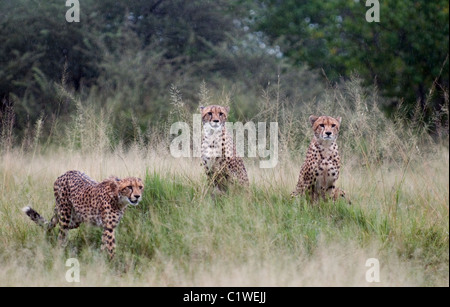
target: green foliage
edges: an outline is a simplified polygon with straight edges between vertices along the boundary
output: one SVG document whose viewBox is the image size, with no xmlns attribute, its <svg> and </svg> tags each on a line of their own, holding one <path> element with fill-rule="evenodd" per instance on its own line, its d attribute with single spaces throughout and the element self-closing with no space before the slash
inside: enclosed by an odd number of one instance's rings
<svg viewBox="0 0 450 307">
<path fill-rule="evenodd" d="M 35 122 L 42 114 L 46 116 L 57 115 L 69 107 L 55 97 L 54 82 L 61 82 L 78 90 L 84 84 L 89 83 L 98 76 L 98 70 L 94 63 L 98 62 L 98 55 L 95 50 L 97 46 L 94 35 L 89 29 L 93 23 L 83 13 L 81 18 L 85 18 L 86 22 L 78 24 L 71 24 L 65 21 L 65 13 L 68 8 L 59 1 L 4 1 L 0 2 L 0 38 L 2 42 L 0 46 L 0 99 L 13 104 L 18 115 L 16 124 L 20 131 L 24 129 L 28 121 Z M 95 1 L 84 1 L 85 6 L 92 5 Z M 71 72 L 64 75 L 67 71 Z"/>
<path fill-rule="evenodd" d="M 67 268 L 64 264 L 67 258 L 78 258 L 82 267 L 81 285 L 234 286 L 238 285 L 285 286 L 314 285 L 368 285 L 364 279 L 365 261 L 373 257 L 380 259 L 382 286 L 417 285 L 448 285 L 449 244 L 448 193 L 448 134 L 441 144 L 430 138 L 421 117 L 411 123 L 400 110 L 392 122 L 378 108 L 379 99 L 376 89 L 363 88 L 359 79 L 354 78 L 337 86 L 328 88 L 320 101 L 300 107 L 284 96 L 281 83 L 265 91 L 256 103 L 259 111 L 254 121 L 277 119 L 281 131 L 279 164 L 273 169 L 259 169 L 256 159 L 246 158 L 245 162 L 250 178 L 249 190 L 236 187 L 221 195 L 213 196 L 198 159 L 171 157 L 166 143 L 157 138 L 149 138 L 148 146 L 137 136 L 131 146 L 124 146 L 113 128 L 113 114 L 87 100 L 79 99 L 61 87 L 58 95 L 76 106 L 67 123 L 58 123 L 49 142 L 60 145 L 41 150 L 40 121 L 36 123 L 31 151 L 9 146 L 0 152 L 0 238 L 0 285 L 68 285 L 64 278 Z M 111 263 L 101 249 L 101 228 L 85 226 L 69 232 L 68 247 L 60 247 L 57 242 L 57 229 L 47 235 L 24 215 L 20 207 L 31 206 L 47 218 L 52 216 L 54 203 L 53 182 L 61 173 L 73 168 L 83 170 L 98 181 L 109 176 L 138 176 L 145 181 L 143 200 L 138 206 L 128 208 L 117 230 L 117 256 Z M 346 192 L 353 203 L 325 201 L 313 205 L 307 197 L 290 198 L 312 132 L 307 116 L 320 113 L 343 116 L 342 127 L 338 141 L 342 159 L 342 171 L 338 183 Z M 227 93 L 218 95 L 205 84 L 199 90 L 203 101 L 222 101 L 228 104 Z M 1 144 L 10 144 L 15 137 L 10 125 L 12 115 L 8 115 L 0 139 Z M 173 108 L 183 116 L 185 110 L 177 89 L 172 87 Z"/>
<path fill-rule="evenodd" d="M 357 242 L 358 245 L 365 246 L 376 243 L 383 247 L 380 253 L 388 251 L 399 254 L 404 261 L 414 261 L 422 263 L 428 268 L 426 274 L 430 274 L 443 265 L 443 260 L 448 259 L 448 238 L 444 222 L 429 226 L 426 222 L 426 218 L 417 216 L 418 211 L 399 210 L 397 218 L 376 206 L 371 207 L 358 202 L 350 206 L 344 202 L 322 202 L 316 205 L 311 204 L 304 199 L 289 200 L 287 196 L 273 195 L 271 191 L 256 187 L 250 192 L 237 192 L 226 194 L 215 200 L 209 197 L 201 198 L 192 203 L 191 184 L 179 178 L 162 177 L 158 174 L 149 174 L 146 178 L 145 184 L 148 189 L 143 202 L 139 207 L 129 208 L 121 224 L 117 240 L 120 244 L 118 250 L 118 258 L 131 257 L 136 264 L 144 263 L 150 259 L 162 257 L 184 265 L 193 266 L 212 263 L 218 257 L 231 257 L 237 261 L 246 261 L 249 254 L 256 253 L 256 258 L 261 259 L 282 250 L 285 255 L 306 255 L 313 257 L 322 242 Z M 91 242 L 98 247 L 86 232 L 81 238 L 84 244 Z M 432 283 L 433 278 L 427 275 L 427 282 Z M 376 199 L 367 203 L 376 204 Z M 100 237 L 97 232 L 96 238 L 98 242 Z M 270 194 L 270 198 L 263 197 Z"/>
<path fill-rule="evenodd" d="M 438 93 L 429 91 L 436 86 L 448 89 L 449 81 L 448 45 L 449 41 L 449 1 L 402 1 L 388 0 L 380 1 L 380 22 L 367 23 L 365 16 L 370 7 L 365 6 L 366 1 L 341 0 L 337 1 L 300 1 L 292 0 L 280 1 L 264 0 L 259 2 L 262 7 L 259 12 L 258 28 L 270 36 L 273 42 L 280 45 L 283 52 L 296 63 L 322 69 L 331 81 L 336 81 L 341 76 L 348 78 L 353 72 L 357 72 L 365 81 L 367 85 L 376 82 L 383 95 L 390 98 L 391 106 L 396 106 L 403 98 L 410 109 L 410 115 L 418 99 L 421 103 L 423 112 L 428 112 L 429 119 L 432 111 L 440 109 L 445 103 L 442 88 L 438 88 Z"/>
<path fill-rule="evenodd" d="M 233 88 L 237 102 L 247 114 L 253 109 L 251 98 L 259 96 L 261 88 L 277 78 L 277 73 L 286 73 L 293 87 L 297 87 L 299 74 L 283 64 L 265 49 L 259 47 L 259 42 L 249 38 L 248 30 L 238 24 L 245 11 L 237 6 L 235 1 L 212 1 L 206 0 L 184 1 L 138 1 L 84 1 L 80 3 L 80 22 L 69 23 L 65 21 L 66 6 L 59 1 L 32 1 L 19 0 L 0 2 L 0 63 L 0 96 L 2 114 L 8 105 L 13 105 L 16 116 L 15 127 L 19 132 L 19 138 L 26 138 L 27 129 L 42 117 L 44 121 L 44 130 L 49 134 L 60 122 L 65 122 L 78 107 L 74 102 L 78 99 L 88 100 L 90 105 L 108 108 L 108 112 L 114 114 L 113 125 L 126 143 L 133 139 L 136 128 L 156 127 L 169 117 L 169 90 L 173 84 L 180 88 L 189 109 L 194 110 L 198 103 L 197 90 L 205 80 L 213 89 Z M 311 77 L 301 77 L 310 82 Z"/>
<path fill-rule="evenodd" d="M 227 92 L 227 98 L 233 110 L 232 119 L 247 120 L 260 116 L 260 97 L 278 90 L 281 79 L 283 94 L 274 101 L 267 100 L 273 109 L 282 108 L 285 97 L 298 108 L 309 107 L 324 98 L 324 83 L 318 72 L 321 68 L 333 87 L 342 75 L 349 80 L 355 71 L 362 79 L 367 90 L 375 81 L 382 97 L 388 97 L 388 111 L 395 117 L 397 110 L 408 113 L 413 122 L 417 116 L 429 122 L 429 130 L 440 135 L 448 122 L 448 35 L 448 3 L 441 1 L 381 1 L 381 23 L 367 23 L 365 1 L 342 0 L 338 1 L 252 1 L 248 0 L 140 1 L 87 0 L 80 3 L 80 23 L 69 23 L 65 20 L 66 6 L 59 1 L 0 1 L 0 120 L 6 119 L 11 107 L 15 115 L 13 126 L 17 130 L 15 143 L 27 143 L 35 137 L 29 131 L 42 119 L 42 136 L 57 133 L 80 109 L 79 100 L 94 110 L 104 110 L 110 118 L 113 130 L 120 142 L 130 144 L 146 130 L 157 130 L 170 120 L 170 88 L 177 88 L 184 101 L 185 112 L 195 112 L 202 97 L 197 91 L 204 83 L 214 92 Z M 280 120 L 282 112 L 269 112 Z M 385 111 L 384 104 L 380 104 L 379 109 Z"/>
</svg>

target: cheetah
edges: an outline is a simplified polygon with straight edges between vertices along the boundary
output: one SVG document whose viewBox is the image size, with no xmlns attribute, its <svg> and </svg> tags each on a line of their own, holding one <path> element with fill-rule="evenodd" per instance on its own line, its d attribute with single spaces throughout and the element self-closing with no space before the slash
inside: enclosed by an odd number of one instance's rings
<svg viewBox="0 0 450 307">
<path fill-rule="evenodd" d="M 242 158 L 236 155 L 236 148 L 232 138 L 233 134 L 228 132 L 225 125 L 229 111 L 229 107 L 214 105 L 205 107 L 200 107 L 202 118 L 203 128 L 202 133 L 201 154 L 202 162 L 211 185 L 221 192 L 226 190 L 230 182 L 236 182 L 243 186 L 248 186 L 249 182 L 247 172 Z"/>
<path fill-rule="evenodd" d="M 301 168 L 297 185 L 295 191 L 290 195 L 293 197 L 307 193 L 310 193 L 313 202 L 318 200 L 319 196 L 323 199 L 330 197 L 335 201 L 341 196 L 346 199 L 345 192 L 341 189 L 336 187 L 335 184 L 339 177 L 340 169 L 340 157 L 336 141 L 338 136 L 341 122 L 341 117 L 334 118 L 329 116 L 321 116 L 319 117 L 312 115 L 309 119 L 314 132 L 314 136 L 311 142 L 306 155 L 306 160 Z"/>
<path fill-rule="evenodd" d="M 49 222 L 33 209 L 29 207 L 25 207 L 22 209 L 34 222 L 50 231 L 59 223 L 60 228 L 58 238 L 61 243 L 65 244 L 68 230 L 78 228 L 81 223 L 85 222 L 103 228 L 102 243 L 102 250 L 106 249 L 111 260 L 114 256 L 115 252 L 115 229 L 118 225 L 128 205 L 137 206 L 142 197 L 143 188 L 144 186 L 140 178 L 130 177 L 120 179 L 116 177 L 111 177 L 100 182 L 95 181 L 82 172 L 73 170 L 65 173 L 56 179 L 54 186 L 54 195 L 56 200 L 56 204 L 54 210 L 54 215 Z"/>
</svg>

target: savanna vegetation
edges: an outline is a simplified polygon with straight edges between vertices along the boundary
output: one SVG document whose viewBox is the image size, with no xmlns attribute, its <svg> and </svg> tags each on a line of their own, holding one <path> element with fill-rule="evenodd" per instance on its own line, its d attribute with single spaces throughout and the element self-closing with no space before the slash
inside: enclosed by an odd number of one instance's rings
<svg viewBox="0 0 450 307">
<path fill-rule="evenodd" d="M 68 9 L 61 1 L 0 1 L 0 237 L 0 286 L 130 285 L 141 286 L 449 286 L 448 1 L 381 1 L 380 23 L 366 23 L 364 1 L 301 2 L 297 1 L 175 1 L 80 1 L 80 23 L 66 23 L 65 14 Z M 199 105 L 220 104 L 231 106 L 230 121 L 279 122 L 279 162 L 274 169 L 259 169 L 259 158 L 245 158 L 250 180 L 249 190 L 232 189 L 220 197 L 213 197 L 198 158 L 173 158 L 169 152 L 171 123 L 181 120 L 190 123 Z M 98 181 L 111 175 L 143 177 L 146 187 L 141 205 L 128 209 L 117 231 L 117 256 L 111 261 L 100 251 L 101 229 L 85 226 L 70 232 L 68 247 L 59 247 L 55 232 L 47 234 L 29 220 L 20 209 L 30 205 L 48 218 L 53 214 L 53 180 L 68 169 L 79 169 Z M 338 141 L 342 158 L 342 171 L 338 184 L 345 189 L 353 204 L 326 202 L 313 205 L 304 197 L 290 199 L 312 133 L 308 120 L 310 114 L 342 116 L 342 127 Z M 81 283 L 72 284 L 65 281 L 67 258 L 76 258 L 80 261 Z M 368 258 L 377 258 L 381 264 L 380 283 L 368 283 L 365 278 Z"/>
</svg>

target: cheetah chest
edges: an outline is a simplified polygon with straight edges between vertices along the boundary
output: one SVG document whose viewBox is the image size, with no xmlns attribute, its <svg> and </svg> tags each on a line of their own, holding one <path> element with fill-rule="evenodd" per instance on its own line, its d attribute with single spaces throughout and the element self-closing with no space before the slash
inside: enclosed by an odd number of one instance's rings
<svg viewBox="0 0 450 307">
<path fill-rule="evenodd" d="M 218 131 L 213 133 L 204 133 L 202 140 L 202 161 L 207 170 L 215 172 L 222 169 L 223 165 L 226 161 L 226 157 L 231 157 L 232 153 L 230 149 L 229 142 L 225 132 Z"/>
<path fill-rule="evenodd" d="M 323 149 L 319 153 L 318 157 L 320 158 L 316 162 L 316 170 L 315 174 L 316 190 L 327 189 L 333 186 L 336 181 L 339 177 L 339 156 L 337 152 L 338 151 Z"/>
<path fill-rule="evenodd" d="M 202 142 L 202 159 L 203 163 L 208 170 L 211 170 L 216 166 L 222 162 L 222 155 L 221 142 L 220 138 L 217 138 L 205 137 Z"/>
</svg>

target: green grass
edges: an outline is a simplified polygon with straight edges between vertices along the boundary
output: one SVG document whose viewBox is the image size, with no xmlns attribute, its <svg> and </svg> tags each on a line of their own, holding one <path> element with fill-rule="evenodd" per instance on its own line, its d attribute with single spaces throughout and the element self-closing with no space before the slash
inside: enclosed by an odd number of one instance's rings
<svg viewBox="0 0 450 307">
<path fill-rule="evenodd" d="M 448 135 L 438 143 L 428 135 L 420 122 L 407 124 L 399 118 L 395 121 L 388 120 L 378 108 L 374 94 L 347 96 L 345 90 L 331 89 L 324 103 L 307 105 L 301 114 L 287 104 L 282 106 L 283 112 L 277 112 L 281 102 L 268 96 L 260 103 L 261 113 L 254 121 L 278 121 L 281 134 L 279 164 L 273 169 L 259 169 L 256 159 L 245 159 L 250 181 L 250 188 L 234 187 L 223 195 L 213 197 L 199 161 L 193 158 L 174 159 L 167 150 L 168 146 L 165 134 L 157 134 L 149 144 L 137 141 L 126 149 L 112 136 L 108 115 L 96 117 L 95 109 L 80 104 L 72 122 L 59 124 L 58 134 L 68 136 L 62 144 L 49 137 L 46 144 L 53 145 L 42 148 L 37 134 L 34 147 L 28 151 L 16 146 L 0 149 L 0 286 L 62 286 L 72 285 L 93 286 L 412 286 L 449 286 L 449 160 Z M 79 169 L 98 181 L 111 176 L 137 176 L 145 180 L 144 198 L 139 206 L 128 208 L 117 230 L 117 255 L 111 262 L 100 249 L 102 229 L 85 225 L 69 232 L 68 246 L 64 248 L 57 245 L 57 229 L 48 234 L 29 220 L 20 209 L 30 205 L 47 218 L 51 218 L 54 206 L 53 181 L 68 169 Z M 311 134 L 308 118 L 312 114 L 343 115 L 343 127 L 338 140 L 342 158 L 342 167 L 338 186 L 343 188 L 353 203 L 349 206 L 345 201 L 312 203 L 305 197 L 290 199 Z M 81 279 L 80 284 L 70 284 L 65 279 L 67 258 L 76 258 L 80 261 Z M 372 284 L 365 280 L 366 260 L 370 258 L 379 258 L 381 283 Z M 345 83 L 349 90 L 354 90 L 355 85 Z M 4 144 L 12 144 L 12 140 L 0 140 Z"/>
<path fill-rule="evenodd" d="M 177 171 L 164 173 L 148 166 L 143 173 L 145 187 L 143 199 L 139 206 L 128 208 L 117 232 L 117 253 L 114 261 L 108 261 L 106 256 L 100 249 L 102 229 L 85 225 L 70 232 L 68 246 L 62 249 L 57 242 L 57 229 L 48 234 L 27 219 L 19 209 L 28 203 L 15 203 L 23 194 L 31 205 L 47 217 L 51 216 L 53 204 L 50 175 L 35 172 L 28 176 L 14 176 L 12 170 L 23 166 L 20 162 L 2 166 L 0 174 L 5 178 L 10 178 L 15 184 L 3 182 L 4 192 L 0 200 L 0 259 L 2 263 L 1 285 L 65 285 L 66 258 L 77 258 L 81 264 L 83 285 L 273 285 L 280 286 L 303 285 L 373 285 L 366 282 L 364 261 L 369 258 L 379 258 L 382 265 L 382 285 L 422 285 L 431 286 L 448 284 L 448 198 L 436 203 L 446 191 L 448 181 L 434 186 L 435 191 L 421 195 L 410 186 L 422 183 L 403 176 L 402 172 L 384 172 L 385 186 L 389 180 L 406 182 L 386 190 L 381 185 L 356 180 L 347 182 L 347 189 L 351 190 L 352 206 L 343 201 L 312 204 L 305 197 L 289 198 L 290 186 L 268 189 L 264 181 L 254 177 L 249 189 L 235 188 L 220 196 L 212 197 L 204 176 L 187 176 Z M 375 179 L 383 177 L 374 173 Z M 49 173 L 56 172 L 50 168 Z"/>
</svg>

